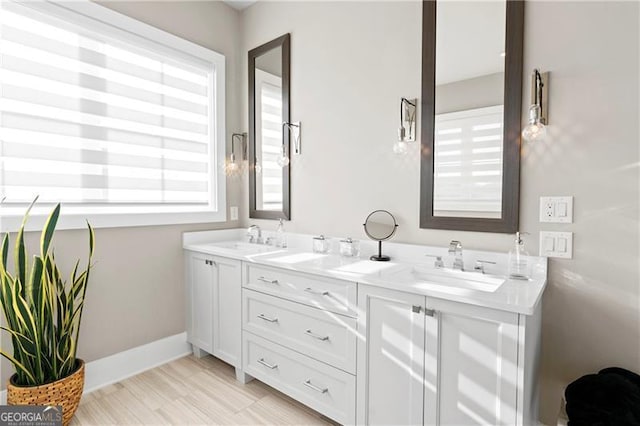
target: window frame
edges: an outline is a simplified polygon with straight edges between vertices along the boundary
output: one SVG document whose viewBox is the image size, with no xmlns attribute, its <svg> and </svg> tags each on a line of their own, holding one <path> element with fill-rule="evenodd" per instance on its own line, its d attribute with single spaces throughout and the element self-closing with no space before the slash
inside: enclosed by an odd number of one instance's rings
<svg viewBox="0 0 640 426">
<path fill-rule="evenodd" d="M 227 221 L 226 180 L 224 165 L 226 150 L 225 137 L 226 133 L 225 102 L 226 67 L 224 55 L 112 10 L 88 0 L 60 3 L 43 0 L 2 0 L 29 8 L 69 22 L 73 24 L 87 27 L 116 38 L 123 39 L 122 32 L 127 32 L 127 41 L 135 40 L 136 46 L 149 48 L 155 52 L 171 54 L 175 58 L 194 58 L 212 65 L 210 76 L 210 85 L 214 93 L 209 99 L 210 117 L 209 128 L 214 130 L 210 134 L 210 200 L 207 206 L 186 207 L 184 211 L 145 212 L 144 204 L 139 205 L 139 212 L 113 212 L 108 208 L 85 205 L 81 208 L 77 205 L 68 204 L 70 212 L 65 212 L 65 203 L 62 204 L 62 213 L 58 222 L 58 229 L 77 229 L 85 227 L 88 220 L 94 228 L 130 227 L 215 222 L 223 222 Z M 0 207 L 0 232 L 13 232 L 19 228 L 26 205 L 21 210 L 16 203 L 8 209 Z M 43 226 L 52 204 L 39 203 L 32 211 L 26 230 L 37 230 Z"/>
</svg>

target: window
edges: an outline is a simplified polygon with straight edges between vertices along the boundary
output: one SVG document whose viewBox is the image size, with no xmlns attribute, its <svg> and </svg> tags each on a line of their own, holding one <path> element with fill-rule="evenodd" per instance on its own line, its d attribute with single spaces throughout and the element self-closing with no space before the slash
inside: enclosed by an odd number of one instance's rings
<svg viewBox="0 0 640 426">
<path fill-rule="evenodd" d="M 57 4 L 45 2 L 24 2 L 2 1 L 0 9 L 0 196 L 5 199 L 0 209 L 5 230 L 14 228 L 11 216 L 20 216 L 30 201 L 37 195 L 44 206 L 62 201 L 65 222 L 60 225 L 70 228 L 82 225 L 87 217 L 95 226 L 131 226 L 148 224 L 225 221 L 224 138 L 224 56 L 89 2 Z"/>
<path fill-rule="evenodd" d="M 464 211 L 472 216 L 480 211 L 485 216 L 490 215 L 497 218 L 501 217 L 502 201 L 502 188 L 503 126 L 503 105 L 494 106 L 437 115 L 435 119 L 435 154 L 434 211 L 446 216 L 454 212 Z"/>
</svg>

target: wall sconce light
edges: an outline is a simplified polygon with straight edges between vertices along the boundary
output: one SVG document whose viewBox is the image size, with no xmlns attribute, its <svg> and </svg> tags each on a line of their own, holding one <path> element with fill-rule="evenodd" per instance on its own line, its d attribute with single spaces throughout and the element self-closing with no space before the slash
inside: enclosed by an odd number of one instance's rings
<svg viewBox="0 0 640 426">
<path fill-rule="evenodd" d="M 298 155 L 300 154 L 301 134 L 301 122 L 283 122 L 282 126 L 283 134 L 283 141 L 281 154 L 277 161 L 278 165 L 281 167 L 286 167 L 290 163 L 290 159 L 287 155 L 286 148 L 284 142 L 285 139 L 284 136 L 285 129 L 290 132 L 293 139 L 294 153 Z"/>
<path fill-rule="evenodd" d="M 400 126 L 398 129 L 398 138 L 393 147 L 394 154 L 402 155 L 406 154 L 408 148 L 407 143 L 410 142 L 415 142 L 416 138 L 416 121 L 417 99 L 409 99 L 402 97 L 400 104 Z"/>
<path fill-rule="evenodd" d="M 531 93 L 532 104 L 529 109 L 528 116 L 528 123 L 522 132 L 522 137 L 527 141 L 532 142 L 543 139 L 546 135 L 546 125 L 548 125 L 548 72 L 540 73 L 538 69 L 534 69 L 532 74 Z"/>
<path fill-rule="evenodd" d="M 238 139 L 240 142 L 241 160 L 246 160 L 246 143 L 247 133 L 233 133 L 231 139 L 231 149 L 230 160 L 227 166 L 227 174 L 233 174 L 239 170 L 239 165 L 236 160 L 235 149 L 235 143 Z"/>
</svg>

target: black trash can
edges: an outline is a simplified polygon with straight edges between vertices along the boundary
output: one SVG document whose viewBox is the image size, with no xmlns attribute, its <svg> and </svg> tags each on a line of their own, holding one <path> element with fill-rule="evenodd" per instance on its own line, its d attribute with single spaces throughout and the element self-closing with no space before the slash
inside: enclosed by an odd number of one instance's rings
<svg viewBox="0 0 640 426">
<path fill-rule="evenodd" d="M 613 367 L 604 369 L 596 374 L 585 375 L 570 384 L 565 390 L 566 410 L 569 419 L 568 426 L 640 426 L 640 375 L 621 368 Z"/>
</svg>

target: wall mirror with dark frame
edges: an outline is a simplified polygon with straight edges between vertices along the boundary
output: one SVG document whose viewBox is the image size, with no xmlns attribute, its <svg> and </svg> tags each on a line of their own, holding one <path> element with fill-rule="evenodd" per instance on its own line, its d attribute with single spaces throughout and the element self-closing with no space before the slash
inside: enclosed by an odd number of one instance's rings
<svg viewBox="0 0 640 426">
<path fill-rule="evenodd" d="M 424 0 L 423 8 L 422 118 L 420 208 L 420 227 L 425 228 L 512 233 L 518 230 L 521 112 L 524 2 L 517 0 L 475 1 Z"/>
<path fill-rule="evenodd" d="M 283 131 L 283 123 L 289 122 L 290 100 L 289 96 L 290 84 L 290 35 L 286 34 L 248 52 L 249 101 L 249 190 L 250 218 L 269 219 L 290 219 L 290 168 L 288 161 L 290 154 L 290 135 L 288 131 Z"/>
</svg>

